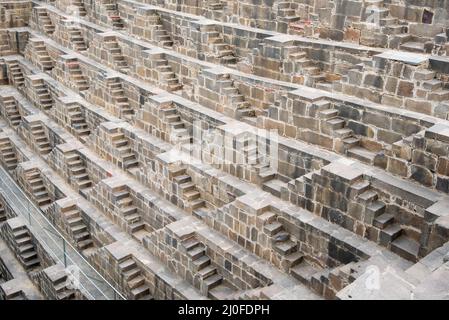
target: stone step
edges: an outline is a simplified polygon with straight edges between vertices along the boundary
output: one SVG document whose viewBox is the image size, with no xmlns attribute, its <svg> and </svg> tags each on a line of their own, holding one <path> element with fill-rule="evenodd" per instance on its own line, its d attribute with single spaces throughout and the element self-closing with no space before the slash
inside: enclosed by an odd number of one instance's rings
<svg viewBox="0 0 449 320">
<path fill-rule="evenodd" d="M 348 156 L 356 159 L 368 164 L 373 165 L 376 154 L 362 147 L 354 147 L 347 150 L 347 154 Z"/>
<path fill-rule="evenodd" d="M 415 262 L 418 260 L 418 255 L 420 246 L 418 242 L 414 240 L 413 240 L 405 235 L 401 235 L 393 241 L 392 240 L 391 245 L 390 247 L 391 251 L 396 253 L 400 256 L 410 261 Z"/>
</svg>

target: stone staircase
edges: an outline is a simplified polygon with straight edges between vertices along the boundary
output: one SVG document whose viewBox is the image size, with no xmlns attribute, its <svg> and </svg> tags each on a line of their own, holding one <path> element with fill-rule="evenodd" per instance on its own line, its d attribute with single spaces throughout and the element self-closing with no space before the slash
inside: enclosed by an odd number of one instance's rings
<svg viewBox="0 0 449 320">
<path fill-rule="evenodd" d="M 74 27 L 71 27 L 68 32 L 69 38 L 69 40 L 75 50 L 79 52 L 84 51 L 88 50 L 86 49 L 88 48 L 83 36 L 82 31 Z"/>
<path fill-rule="evenodd" d="M 112 133 L 112 143 L 114 148 L 120 153 L 120 157 L 122 161 L 123 167 L 126 171 L 127 170 L 139 167 L 139 163 L 137 159 L 136 155 L 132 150 L 129 144 L 128 140 L 123 133 L 119 132 L 114 132 L 116 133 Z"/>
<path fill-rule="evenodd" d="M 81 110 L 80 106 L 77 104 L 72 104 L 67 107 L 67 114 L 70 122 L 70 126 L 75 132 L 82 142 L 85 143 L 90 134 L 90 130 L 83 113 Z"/>
<path fill-rule="evenodd" d="M 298 247 L 295 241 L 292 241 L 290 233 L 289 233 L 281 222 L 279 222 L 278 217 L 276 213 L 269 211 L 265 211 L 267 212 L 262 213 L 259 217 L 263 224 L 263 230 L 266 235 L 271 243 L 273 250 L 279 254 L 281 261 L 280 263 L 282 268 L 286 271 L 298 264 L 302 261 L 303 255 L 298 251 Z"/>
<path fill-rule="evenodd" d="M 166 124 L 169 129 L 169 138 L 168 136 L 169 141 L 178 145 L 191 145 L 193 139 L 189 131 L 186 127 L 179 114 L 175 106 L 167 108 L 161 109 L 162 113 L 163 120 Z"/>
<path fill-rule="evenodd" d="M 47 207 L 52 203 L 52 199 L 51 199 L 45 186 L 39 170 L 32 170 L 25 173 L 25 180 L 28 185 L 33 198 L 40 208 L 43 210 Z"/>
<path fill-rule="evenodd" d="M 186 169 L 181 167 L 177 165 L 172 165 L 169 169 L 169 175 L 173 182 L 176 184 L 178 192 L 178 196 L 186 202 L 185 206 L 185 210 L 197 215 L 202 216 L 200 211 L 206 209 L 206 203 L 202 198 L 201 200 L 201 195 L 196 186 L 192 181 L 192 177 L 187 174 Z"/>
<path fill-rule="evenodd" d="M 51 58 L 48 53 L 45 45 L 43 41 L 34 41 L 33 44 L 32 48 L 33 52 L 37 57 L 38 62 L 41 67 L 43 71 L 50 71 L 54 66 L 53 60 Z"/>
<path fill-rule="evenodd" d="M 3 137 L 5 138 L 0 138 L 0 155 L 2 159 L 3 165 L 8 169 L 6 170 L 10 171 L 14 170 L 17 166 L 18 160 L 16 154 L 12 145 L 9 138 L 7 137 Z"/>
<path fill-rule="evenodd" d="M 114 189 L 112 195 L 115 202 L 121 215 L 125 221 L 129 229 L 131 234 L 136 237 L 142 239 L 144 234 L 148 234 L 146 225 L 143 220 L 141 216 L 137 207 L 133 204 L 133 200 L 126 186 L 122 186 Z"/>
<path fill-rule="evenodd" d="M 78 250 L 83 251 L 93 248 L 94 244 L 90 233 L 85 222 L 82 217 L 80 212 L 76 204 L 72 205 L 61 209 L 62 214 L 67 223 L 68 231 L 75 243 Z"/>
<path fill-rule="evenodd" d="M 86 16 L 87 14 L 87 12 L 84 5 L 84 1 L 82 0 L 71 0 L 70 3 L 71 5 L 75 7 L 78 15 L 82 17 Z"/>
<path fill-rule="evenodd" d="M 300 50 L 296 47 L 292 47 L 296 50 L 289 54 L 289 60 L 293 62 L 294 66 L 294 72 L 304 77 L 303 81 L 305 85 L 312 87 L 316 87 L 318 83 L 322 83 L 325 82 L 326 77 L 320 68 L 319 64 L 308 58 L 307 52 Z"/>
<path fill-rule="evenodd" d="M 124 27 L 124 22 L 120 16 L 117 3 L 116 0 L 101 0 L 101 4 L 105 11 L 107 15 L 109 23 L 111 24 L 114 29 L 123 29 Z"/>
<path fill-rule="evenodd" d="M 42 270 L 42 271 L 38 280 L 41 282 L 41 291 L 45 292 L 46 295 L 53 300 L 77 300 L 77 296 L 81 293 L 76 289 L 68 276 L 66 269 L 62 264 L 56 264 Z"/>
<path fill-rule="evenodd" d="M 28 229 L 25 225 L 15 226 L 11 226 L 12 235 L 12 239 L 16 253 L 18 259 L 27 271 L 30 271 L 37 268 L 41 266 L 41 263 L 39 258 L 34 244 L 30 233 Z"/>
<path fill-rule="evenodd" d="M 219 32 L 215 31 L 206 31 L 207 38 L 207 42 L 211 52 L 213 53 L 213 57 L 218 63 L 228 66 L 226 67 L 236 68 L 237 59 L 231 46 L 225 43 L 223 38 Z"/>
<path fill-rule="evenodd" d="M 115 68 L 120 72 L 127 74 L 129 71 L 129 66 L 124 55 L 123 56 L 121 48 L 120 46 L 115 38 L 116 37 L 107 37 L 109 38 L 105 39 L 104 46 L 107 51 L 109 56 L 110 56 L 112 61 L 110 61 Z"/>
<path fill-rule="evenodd" d="M 324 109 L 320 110 L 318 116 L 320 120 L 320 128 L 321 132 L 334 138 L 338 138 L 342 140 L 344 148 L 342 151 L 346 153 L 347 156 L 354 158 L 368 164 L 373 165 L 376 155 L 379 150 L 372 148 L 374 148 L 373 144 L 365 144 L 363 140 L 357 137 L 354 133 L 352 129 L 348 128 L 345 119 L 339 117 L 339 111 L 330 107 L 330 104 L 325 104 Z"/>
<path fill-rule="evenodd" d="M 297 3 L 293 1 L 284 1 L 280 2 L 277 2 L 276 19 L 287 23 L 294 22 L 300 20 L 300 18 L 297 14 L 294 6 L 298 4 Z"/>
<path fill-rule="evenodd" d="M 172 48 L 174 43 L 173 42 L 169 34 L 165 29 L 158 14 L 155 14 L 151 16 L 150 15 L 149 19 L 154 22 L 154 39 L 157 43 L 160 46 L 167 49 L 171 49 Z"/>
<path fill-rule="evenodd" d="M 37 13 L 38 17 L 38 22 L 42 27 L 43 31 L 47 34 L 53 34 L 55 30 L 55 27 L 52 22 L 50 18 L 47 13 L 47 11 L 45 8 L 41 7 L 35 9 Z"/>
<path fill-rule="evenodd" d="M 53 100 L 48 88 L 43 79 L 39 79 L 32 81 L 32 85 L 34 93 L 37 95 L 38 99 L 37 103 L 41 109 L 45 111 L 50 110 L 53 106 Z"/>
<path fill-rule="evenodd" d="M 68 71 L 70 79 L 73 83 L 77 90 L 82 91 L 88 90 L 89 89 L 89 85 L 86 79 L 83 74 L 78 61 L 77 61 L 75 57 L 74 59 L 70 59 L 67 63 Z"/>
<path fill-rule="evenodd" d="M 14 97 L 10 96 L 11 97 L 2 97 L 2 102 L 4 109 L 5 114 L 11 124 L 14 128 L 17 128 L 22 120 L 22 117 L 20 113 L 18 108 L 16 99 Z"/>
<path fill-rule="evenodd" d="M 206 253 L 206 248 L 201 242 L 197 240 L 195 236 L 188 237 L 190 238 L 182 240 L 182 246 L 185 248 L 187 256 L 191 259 L 191 264 L 193 269 L 194 277 L 194 285 L 199 288 L 201 292 L 205 295 L 210 296 L 210 291 L 223 283 L 223 277 L 219 274 L 217 269 L 212 263 L 210 258 Z M 195 281 L 197 278 L 199 282 Z"/>
<path fill-rule="evenodd" d="M 121 82 L 120 78 L 111 78 L 113 79 L 108 79 L 107 84 L 109 90 L 116 106 L 120 109 L 120 117 L 125 118 L 123 119 L 131 120 L 134 113 L 134 109 L 130 106 L 129 101 L 126 95 Z"/>
<path fill-rule="evenodd" d="M 166 59 L 164 59 L 163 54 L 160 54 L 157 60 L 155 61 L 156 69 L 158 73 L 158 78 L 162 88 L 166 90 L 171 92 L 181 90 L 183 86 L 182 85 Z"/>
<path fill-rule="evenodd" d="M 137 264 L 132 257 L 133 256 L 129 256 L 125 258 L 119 264 L 119 268 L 120 272 L 123 276 L 124 283 L 126 287 L 129 292 L 128 299 L 135 300 L 153 300 L 150 290 L 146 280 L 143 275 L 141 270 Z"/>
<path fill-rule="evenodd" d="M 419 247 L 419 243 L 408 236 L 406 231 L 396 218 L 394 213 L 388 211 L 388 206 L 381 200 L 378 192 L 370 186 L 370 182 L 366 180 L 360 180 L 351 185 L 352 190 L 358 190 L 358 194 L 355 199 L 355 201 L 364 207 L 364 215 L 363 219 L 365 223 L 370 224 L 379 230 L 379 243 L 405 259 L 416 262 L 418 258 Z"/>
<path fill-rule="evenodd" d="M 6 214 L 5 209 L 2 202 L 0 202 L 0 223 L 6 222 L 7 218 Z M 1 279 L 0 282 L 1 284 Z"/>
<path fill-rule="evenodd" d="M 10 75 L 11 76 L 12 84 L 13 85 L 18 88 L 24 86 L 24 76 L 21 68 L 17 61 L 8 61 L 7 64 L 7 68 Z"/>
<path fill-rule="evenodd" d="M 52 149 L 50 142 L 41 123 L 30 124 L 30 133 L 33 141 L 38 150 L 41 155 L 46 155 L 50 153 Z"/>
<path fill-rule="evenodd" d="M 223 75 L 221 79 L 217 81 L 222 89 L 223 94 L 227 97 L 228 103 L 232 108 L 231 112 L 233 117 L 249 123 L 253 125 L 256 118 L 256 114 L 255 111 L 249 102 L 245 100 L 244 96 L 240 91 L 234 84 L 233 80 L 231 80 L 229 75 Z"/>
<path fill-rule="evenodd" d="M 88 174 L 86 170 L 86 166 L 84 162 L 76 152 L 72 152 L 65 156 L 65 158 L 69 173 L 69 177 L 74 183 L 81 194 L 87 193 L 92 187 L 93 183 Z"/>
</svg>

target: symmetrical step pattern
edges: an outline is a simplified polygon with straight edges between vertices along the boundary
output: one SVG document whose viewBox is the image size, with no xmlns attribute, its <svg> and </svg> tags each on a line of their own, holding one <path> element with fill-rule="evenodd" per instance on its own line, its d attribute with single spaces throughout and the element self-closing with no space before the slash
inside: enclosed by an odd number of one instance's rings
<svg viewBox="0 0 449 320">
<path fill-rule="evenodd" d="M 174 166 L 171 168 L 169 168 L 169 172 L 170 176 L 173 181 L 177 186 L 178 190 L 178 195 L 186 202 L 185 209 L 194 213 L 202 209 L 206 208 L 206 203 L 202 198 L 201 200 L 201 195 L 196 186 L 192 181 L 192 177 L 187 174 L 186 169 L 178 166 Z"/>
<path fill-rule="evenodd" d="M 71 0 L 70 3 L 70 4 L 76 8 L 76 12 L 72 12 L 72 14 L 76 14 L 82 17 L 83 17 L 87 15 L 87 12 L 84 6 L 84 1 L 82 0 Z"/>
<path fill-rule="evenodd" d="M 0 223 L 4 222 L 8 219 L 7 218 L 6 214 L 5 209 L 2 202 L 0 202 Z"/>
<path fill-rule="evenodd" d="M 75 50 L 80 52 L 82 51 L 86 51 L 88 47 L 84 39 L 82 31 L 80 29 L 73 27 L 71 27 L 68 32 L 69 34 L 69 40 Z"/>
<path fill-rule="evenodd" d="M 40 8 L 36 8 L 36 11 L 38 16 L 38 20 L 40 25 L 43 29 L 43 31 L 47 34 L 53 34 L 54 30 L 55 32 L 55 27 L 50 18 L 48 15 L 47 10 L 44 8 L 38 7 Z"/>
<path fill-rule="evenodd" d="M 33 90 L 37 96 L 38 97 L 38 101 L 36 101 L 41 109 L 45 111 L 49 110 L 53 107 L 53 103 L 54 103 L 51 95 L 48 89 L 48 87 L 45 83 L 43 79 L 37 79 L 39 80 L 32 81 Z"/>
<path fill-rule="evenodd" d="M 42 124 L 40 122 L 33 124 L 30 125 L 30 133 L 35 144 L 38 150 L 41 155 L 46 155 L 50 153 L 52 149 L 49 139 Z"/>
<path fill-rule="evenodd" d="M 9 171 L 10 171 L 14 170 L 17 166 L 18 161 L 16 153 L 11 143 L 9 138 L 5 137 L 6 138 L 0 138 L 0 154 L 3 164 L 7 169 Z"/>
<path fill-rule="evenodd" d="M 298 251 L 298 247 L 296 241 L 291 240 L 291 235 L 286 229 L 282 223 L 277 219 L 277 216 L 274 212 L 268 211 L 263 213 L 260 217 L 263 222 L 263 228 L 264 232 L 270 240 L 272 245 L 273 250 L 279 254 L 281 258 L 281 266 L 287 271 L 302 261 L 303 255 Z"/>
<path fill-rule="evenodd" d="M 71 80 L 75 86 L 79 91 L 84 91 L 88 89 L 89 87 L 87 80 L 83 74 L 78 61 L 76 59 L 72 59 L 67 62 L 67 63 L 69 74 Z"/>
<path fill-rule="evenodd" d="M 189 131 L 186 127 L 179 114 L 175 107 L 168 108 L 161 109 L 164 122 L 165 122 L 170 130 L 170 136 L 168 140 L 171 142 L 182 145 L 186 144 L 190 145 L 192 142 L 192 137 Z"/>
<path fill-rule="evenodd" d="M 72 104 L 68 106 L 67 111 L 68 116 L 70 120 L 70 127 L 74 130 L 76 134 L 80 139 L 81 141 L 85 142 L 91 131 L 90 130 L 83 113 L 81 110 L 80 106 L 77 104 Z"/>
<path fill-rule="evenodd" d="M 126 170 L 135 168 L 139 166 L 139 163 L 137 159 L 136 155 L 132 150 L 128 140 L 123 133 L 117 132 L 112 134 L 112 142 L 115 149 L 119 151 L 122 162 L 123 168 Z"/>
<path fill-rule="evenodd" d="M 88 174 L 86 170 L 86 167 L 84 162 L 81 158 L 75 151 L 65 156 L 71 182 L 75 184 L 77 189 L 81 192 L 88 192 L 88 189 L 92 188 L 93 183 Z"/>
<path fill-rule="evenodd" d="M 19 260 L 24 267 L 27 271 L 32 270 L 41 266 L 41 263 L 39 258 L 31 235 L 29 231 L 26 226 L 22 225 L 20 227 L 15 227 L 12 231 L 12 235 L 15 249 Z"/>
<path fill-rule="evenodd" d="M 176 75 L 173 71 L 171 66 L 168 64 L 168 60 L 165 59 L 162 54 L 159 59 L 155 60 L 156 66 L 156 70 L 158 71 L 159 81 L 163 88 L 169 91 L 177 91 L 182 89 L 182 85 Z"/>
<path fill-rule="evenodd" d="M 108 79 L 107 84 L 109 90 L 112 98 L 115 104 L 119 108 L 120 116 L 126 119 L 131 119 L 134 114 L 134 109 L 130 105 L 124 89 L 120 79 L 118 78 L 111 78 L 113 79 Z"/>
<path fill-rule="evenodd" d="M 67 223 L 68 231 L 76 245 L 77 248 L 82 251 L 93 247 L 94 245 L 91 235 L 84 220 L 83 219 L 79 210 L 75 203 L 74 205 L 66 207 L 61 210 L 64 217 Z"/>
<path fill-rule="evenodd" d="M 10 74 L 10 78 L 12 81 L 12 85 L 13 85 L 18 88 L 24 86 L 24 76 L 21 68 L 17 61 L 8 61 L 7 63 L 8 71 Z"/>
<path fill-rule="evenodd" d="M 122 187 L 113 192 L 113 197 L 118 208 L 120 212 L 120 214 L 126 222 L 126 223 L 129 228 L 131 233 L 135 233 L 145 229 L 145 224 L 142 219 L 137 207 L 133 204 L 133 200 L 127 188 L 128 187 Z"/>
<path fill-rule="evenodd" d="M 120 46 L 115 38 L 116 37 L 111 37 L 106 41 L 104 43 L 105 47 L 109 54 L 109 55 L 112 59 L 112 63 L 116 69 L 119 69 L 117 70 L 126 74 L 129 70 L 129 67 L 125 57 L 122 53 L 121 47 Z"/>
<path fill-rule="evenodd" d="M 38 62 L 40 65 L 43 71 L 47 71 L 51 70 L 54 66 L 54 63 L 48 53 L 45 45 L 43 41 L 34 41 L 34 45 L 32 48 L 34 51 L 34 53 L 37 57 Z"/>
<path fill-rule="evenodd" d="M 6 116 L 8 120 L 11 124 L 13 128 L 17 128 L 22 120 L 22 115 L 21 115 L 15 98 L 11 96 L 12 97 L 2 97 L 2 102 L 4 109 L 5 116 Z"/>
<path fill-rule="evenodd" d="M 168 49 L 172 48 L 174 43 L 173 42 L 169 34 L 164 28 L 159 15 L 155 14 L 155 15 L 150 17 L 151 20 L 154 21 L 154 39 L 158 44 L 160 46 L 164 48 Z"/>
<path fill-rule="evenodd" d="M 224 41 L 224 39 L 219 32 L 215 31 L 207 31 L 206 34 L 207 34 L 208 44 L 211 48 L 214 58 L 221 64 L 223 64 L 229 67 L 236 68 L 237 59 L 230 45 L 226 44 Z"/>
<path fill-rule="evenodd" d="M 146 282 L 147 282 L 142 273 L 139 267 L 132 257 L 133 256 L 129 256 L 119 263 L 119 268 L 124 279 L 125 285 L 129 292 L 128 299 L 137 300 L 153 300 L 149 287 Z"/>
<path fill-rule="evenodd" d="M 238 88 L 234 85 L 234 81 L 230 79 L 230 75 L 224 75 L 221 79 L 217 81 L 220 85 L 224 94 L 225 94 L 228 99 L 228 103 L 231 105 L 232 109 L 233 115 L 229 115 L 236 118 L 249 123 L 254 124 L 255 115 L 255 111 L 249 102 L 245 98 Z"/>
<path fill-rule="evenodd" d="M 201 242 L 197 240 L 195 236 L 193 236 L 183 240 L 182 245 L 186 250 L 186 253 L 192 264 L 194 273 L 194 285 L 200 289 L 202 293 L 208 295 L 210 290 L 211 290 L 222 284 L 223 278 L 218 272 L 217 268 L 213 265 L 210 258 L 206 253 L 206 248 Z M 198 283 L 195 279 L 199 279 Z"/>
<path fill-rule="evenodd" d="M 107 14 L 109 20 L 114 29 L 122 29 L 124 28 L 124 24 L 119 12 L 118 7 L 116 0 L 101 0 L 101 4 L 105 10 Z"/>
<path fill-rule="evenodd" d="M 25 179 L 33 198 L 37 204 L 41 209 L 45 208 L 53 202 L 49 194 L 42 178 L 39 170 L 31 170 L 25 173 Z"/>
</svg>

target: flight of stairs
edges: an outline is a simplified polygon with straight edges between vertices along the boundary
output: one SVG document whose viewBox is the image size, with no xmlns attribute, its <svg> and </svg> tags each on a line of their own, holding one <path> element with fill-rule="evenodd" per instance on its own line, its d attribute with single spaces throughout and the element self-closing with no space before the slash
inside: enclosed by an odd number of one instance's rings
<svg viewBox="0 0 449 320">
<path fill-rule="evenodd" d="M 300 20 L 300 18 L 296 13 L 295 9 L 293 7 L 294 3 L 295 5 L 296 3 L 292 1 L 284 1 L 280 2 L 277 2 L 277 6 L 276 15 L 277 19 L 288 23 L 293 22 Z"/>
<path fill-rule="evenodd" d="M 45 45 L 43 41 L 35 41 L 34 44 L 33 49 L 35 54 L 37 55 L 38 61 L 43 71 L 50 71 L 54 66 L 54 64 L 51 58 L 48 53 Z"/>
<path fill-rule="evenodd" d="M 9 61 L 7 62 L 8 72 L 10 73 L 12 81 L 12 85 L 13 85 L 18 88 L 24 85 L 24 76 L 22 70 L 17 61 Z"/>
<path fill-rule="evenodd" d="M 77 14 L 82 17 L 86 16 L 87 14 L 87 12 L 84 6 L 84 1 L 82 0 L 71 0 L 71 5 L 75 6 L 77 10 Z"/>
<path fill-rule="evenodd" d="M 163 119 L 164 121 L 170 129 L 169 134 L 170 132 L 170 137 L 167 138 L 172 142 L 176 144 L 182 145 L 186 144 L 190 145 L 192 143 L 192 139 L 191 135 L 189 131 L 185 126 L 185 124 L 182 120 L 175 107 L 171 107 L 169 108 L 165 108 L 161 110 L 163 114 Z"/>
<path fill-rule="evenodd" d="M 221 87 L 223 92 L 227 98 L 232 108 L 232 112 L 234 113 L 233 117 L 252 124 L 256 116 L 255 111 L 252 107 L 250 103 L 246 101 L 244 95 L 240 93 L 240 91 L 234 84 L 229 75 L 224 75 L 221 80 L 217 80 Z"/>
<path fill-rule="evenodd" d="M 17 102 L 14 97 L 10 96 L 12 97 L 3 97 L 2 99 L 2 103 L 4 107 L 5 114 L 8 119 L 13 127 L 16 128 L 18 127 L 22 119 L 22 117 L 19 111 L 17 104 Z"/>
<path fill-rule="evenodd" d="M 121 82 L 119 78 L 108 79 L 107 85 L 115 104 L 120 110 L 120 117 L 125 119 L 130 120 L 134 114 L 134 109 L 130 106 L 129 101 L 126 95 Z"/>
<path fill-rule="evenodd" d="M 2 203 L 0 201 L 0 223 L 4 222 L 8 219 L 7 218 L 6 214 L 5 209 Z M 0 282 L 1 284 L 1 280 Z"/>
<path fill-rule="evenodd" d="M 201 199 L 201 195 L 196 186 L 192 181 L 192 177 L 187 174 L 186 169 L 175 165 L 169 168 L 169 174 L 171 179 L 177 186 L 179 196 L 186 201 L 185 209 L 192 212 L 195 216 L 195 213 L 199 214 L 199 211 L 204 210 L 206 206 L 205 200 Z"/>
<path fill-rule="evenodd" d="M 32 81 L 33 90 L 37 96 L 38 97 L 38 101 L 37 102 L 40 108 L 45 111 L 50 110 L 53 106 L 53 100 L 47 86 L 44 81 L 43 79 L 40 79 Z"/>
<path fill-rule="evenodd" d="M 118 6 L 115 0 L 101 0 L 101 4 L 105 10 L 109 20 L 113 27 L 113 28 L 118 29 L 123 29 L 124 27 L 124 23 L 122 19 L 118 10 Z"/>
<path fill-rule="evenodd" d="M 80 52 L 81 51 L 86 51 L 87 49 L 87 45 L 85 41 L 83 36 L 82 31 L 76 28 L 72 27 L 73 28 L 70 28 L 68 32 L 69 34 L 69 40 L 75 50 Z"/>
<path fill-rule="evenodd" d="M 54 299 L 59 300 L 76 300 L 76 289 L 72 288 L 72 284 L 69 279 L 67 273 L 65 269 L 62 265 L 55 265 L 43 270 L 44 273 L 51 272 L 51 278 L 47 276 L 48 282 L 49 280 L 51 286 L 50 290 L 53 291 Z"/>
<path fill-rule="evenodd" d="M 76 135 L 80 138 L 82 142 L 86 142 L 87 137 L 90 135 L 90 130 L 83 114 L 79 105 L 77 104 L 73 104 L 67 107 L 67 113 L 70 120 L 70 125 L 76 133 Z"/>
<path fill-rule="evenodd" d="M 81 251 L 92 248 L 94 244 L 86 224 L 83 219 L 79 210 L 75 204 L 64 208 L 60 210 L 66 220 L 70 235 L 76 244 L 76 247 Z"/>
<path fill-rule="evenodd" d="M 40 261 L 30 233 L 26 226 L 22 225 L 12 229 L 12 235 L 15 249 L 16 249 L 18 259 L 27 271 L 40 267 Z"/>
<path fill-rule="evenodd" d="M 223 37 L 221 36 L 219 32 L 215 31 L 207 31 L 207 40 L 215 59 L 221 64 L 223 64 L 229 67 L 236 68 L 237 59 L 230 45 L 226 44 Z"/>
<path fill-rule="evenodd" d="M 132 150 L 129 144 L 128 140 L 123 133 L 119 132 L 114 132 L 116 133 L 112 133 L 112 143 L 114 148 L 119 151 L 122 162 L 123 168 L 126 170 L 135 168 L 139 166 L 139 163 L 137 159 L 136 155 Z"/>
<path fill-rule="evenodd" d="M 55 32 L 55 27 L 49 17 L 45 8 L 36 8 L 36 11 L 38 15 L 38 22 L 42 27 L 45 33 L 48 34 L 53 34 L 54 30 Z"/>
<path fill-rule="evenodd" d="M 191 259 L 191 264 L 193 268 L 194 274 L 194 283 L 198 288 L 198 283 L 196 283 L 195 279 L 199 279 L 199 288 L 204 295 L 209 295 L 209 291 L 220 285 L 223 281 L 223 277 L 219 274 L 217 269 L 212 263 L 209 257 L 206 253 L 206 248 L 201 242 L 197 240 L 195 236 L 188 237 L 190 238 L 182 240 L 182 246 L 185 248 L 187 256 Z"/>
<path fill-rule="evenodd" d="M 75 152 L 71 152 L 71 153 L 65 156 L 70 178 L 72 180 L 73 180 L 77 188 L 82 194 L 88 192 L 88 189 L 92 188 L 93 183 L 88 174 L 86 170 L 86 167 L 84 162 L 79 155 Z"/>
<path fill-rule="evenodd" d="M 281 260 L 281 267 L 287 271 L 292 267 L 293 267 L 301 262 L 304 256 L 298 251 L 298 247 L 296 242 L 292 241 L 290 233 L 286 230 L 282 223 L 278 221 L 276 214 L 270 211 L 265 211 L 267 212 L 262 213 L 259 217 L 263 223 L 263 228 L 264 232 L 271 241 L 273 250 L 280 254 Z"/>
<path fill-rule="evenodd" d="M 88 83 L 82 72 L 82 71 L 78 62 L 76 59 L 71 59 L 71 60 L 67 62 L 68 69 L 70 78 L 71 80 L 79 91 L 83 91 L 88 89 L 89 87 Z"/>
<path fill-rule="evenodd" d="M 169 34 L 164 28 L 160 19 L 159 15 L 156 14 L 148 18 L 154 22 L 154 39 L 158 44 L 160 46 L 164 48 L 169 49 L 173 47 L 173 42 Z"/>
<path fill-rule="evenodd" d="M 164 89 L 168 90 L 169 91 L 174 91 L 181 90 L 182 88 L 182 84 L 180 84 L 179 80 L 176 75 L 173 71 L 167 60 L 163 58 L 162 54 L 160 58 L 156 60 L 156 69 L 158 72 L 158 77 L 160 82 Z"/>
<path fill-rule="evenodd" d="M 39 170 L 32 170 L 25 173 L 25 178 L 26 182 L 29 186 L 30 190 L 35 201 L 41 209 L 43 209 L 50 205 L 52 201 L 45 186 Z"/>
<path fill-rule="evenodd" d="M 38 150 L 41 155 L 46 155 L 50 153 L 52 149 L 49 140 L 41 123 L 30 124 L 30 133 L 35 144 Z"/>
<path fill-rule="evenodd" d="M 317 83 L 325 82 L 326 77 L 317 63 L 309 59 L 306 52 L 301 50 L 299 51 L 293 52 L 289 54 L 289 60 L 293 61 L 294 65 L 294 70 L 296 73 L 304 76 L 304 84 L 312 87 L 316 87 Z M 294 49 L 298 50 L 296 47 Z"/>
<path fill-rule="evenodd" d="M 124 280 L 126 286 L 129 291 L 128 299 L 135 300 L 153 300 L 150 290 L 146 280 L 142 274 L 142 272 L 132 257 L 133 256 L 127 256 L 123 261 L 119 262 L 119 267 L 120 271 L 123 276 Z"/>
<path fill-rule="evenodd" d="M 352 129 L 348 128 L 345 120 L 339 116 L 339 111 L 335 109 L 331 108 L 329 104 L 325 104 L 323 109 L 319 111 L 320 124 L 321 132 L 328 135 L 342 140 L 344 147 L 344 151 L 348 157 L 357 159 L 365 163 L 373 165 L 377 150 L 370 150 L 366 148 L 362 140 L 355 135 Z"/>
<path fill-rule="evenodd" d="M 126 186 L 124 186 L 113 191 L 113 197 L 122 217 L 123 217 L 126 222 L 131 234 L 141 231 L 144 232 L 146 227 L 138 211 L 138 208 L 133 204 L 133 200 Z"/>
<path fill-rule="evenodd" d="M 7 170 L 10 171 L 15 169 L 17 165 L 18 161 L 16 154 L 10 141 L 9 138 L 5 137 L 6 138 L 0 138 L 0 155 L 3 161 L 3 165 L 6 166 Z"/>
<path fill-rule="evenodd" d="M 104 42 L 104 46 L 107 51 L 112 58 L 112 63 L 116 69 L 120 72 L 125 73 L 125 74 L 129 72 L 129 67 L 127 62 L 125 58 L 122 53 L 120 46 L 117 41 L 113 38 L 111 38 Z"/>
</svg>

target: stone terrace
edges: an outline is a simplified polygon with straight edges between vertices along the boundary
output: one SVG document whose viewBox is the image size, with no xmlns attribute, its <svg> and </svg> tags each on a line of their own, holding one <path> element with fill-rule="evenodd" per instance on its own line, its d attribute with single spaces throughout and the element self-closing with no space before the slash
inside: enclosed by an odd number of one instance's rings
<svg viewBox="0 0 449 320">
<path fill-rule="evenodd" d="M 97 1 L 50 0 L 46 1 L 0 1 L 0 20 L 0 163 L 20 188 L 77 251 L 126 299 L 379 299 L 446 298 L 448 288 L 449 242 L 449 64 L 447 41 L 449 22 L 447 1 L 300 1 L 164 1 L 101 0 Z M 14 211 L 7 196 L 0 197 L 0 298 L 6 299 L 89 299 L 82 290 L 61 289 L 58 283 L 67 279 L 66 271 Z M 375 272 L 380 290 L 366 288 L 367 278 Z"/>
</svg>

